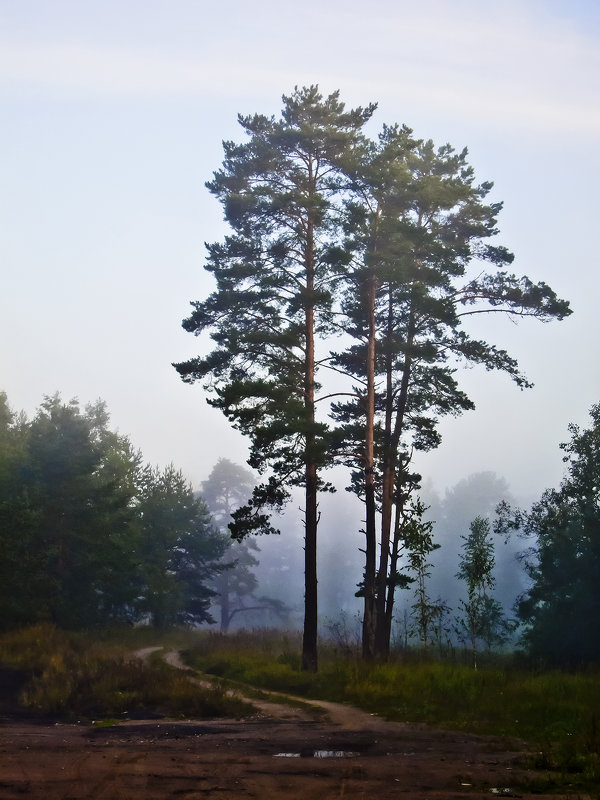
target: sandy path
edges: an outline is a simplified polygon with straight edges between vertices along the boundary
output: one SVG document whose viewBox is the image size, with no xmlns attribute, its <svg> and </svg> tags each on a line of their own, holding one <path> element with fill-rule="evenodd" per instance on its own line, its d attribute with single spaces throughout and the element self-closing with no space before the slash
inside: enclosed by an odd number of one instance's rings
<svg viewBox="0 0 600 800">
<path fill-rule="evenodd" d="M 268 691 L 268 696 L 275 698 L 280 697 L 292 702 L 301 702 L 325 713 L 323 721 L 337 726 L 341 729 L 350 730 L 358 730 L 374 732 L 389 732 L 393 731 L 399 733 L 406 730 L 407 724 L 401 723 L 389 722 L 378 716 L 351 706 L 338 703 L 316 700 L 306 700 L 283 693 Z M 291 706 L 274 702 L 251 699 L 250 702 L 268 716 L 280 719 L 290 719 Z M 191 669 L 181 660 L 179 652 L 175 651 L 170 651 L 164 654 L 164 661 L 174 667 L 185 670 Z M 296 718 L 308 720 L 315 718 L 310 713 L 299 708 L 295 710 Z M 208 681 L 204 682 L 192 679 L 202 685 L 210 685 Z"/>
<path fill-rule="evenodd" d="M 275 698 L 280 697 L 292 702 L 299 702 L 305 705 L 312 706 L 315 710 L 325 712 L 325 716 L 319 715 L 323 721 L 336 726 L 343 730 L 360 730 L 375 733 L 392 733 L 402 734 L 409 726 L 413 731 L 416 725 L 406 723 L 390 722 L 376 715 L 345 704 L 316 700 L 307 700 L 283 693 L 268 691 L 268 696 Z M 274 702 L 251 699 L 250 702 L 261 710 L 265 715 L 278 719 L 289 719 L 290 706 Z M 167 651 L 164 656 L 164 661 L 174 667 L 192 672 L 188 666 L 182 661 L 179 651 Z M 314 715 L 297 708 L 297 718 L 307 720 L 314 719 Z M 193 682 L 209 687 L 211 682 L 190 678 Z M 146 648 L 153 652 L 161 648 Z"/>
<path fill-rule="evenodd" d="M 308 710 L 303 709 L 297 705 L 276 702 L 267 700 L 251 698 L 245 698 L 265 717 L 281 720 L 292 721 L 309 721 L 315 719 Z M 208 687 L 212 685 L 210 680 L 199 678 L 193 675 L 193 671 L 182 661 L 179 651 L 167 651 L 162 658 L 170 666 L 186 671 L 190 673 L 189 681 L 199 686 Z M 307 703 L 299 699 L 279 693 L 268 692 L 268 696 L 287 698 L 291 701 L 299 701 L 305 705 L 314 705 L 316 709 L 319 704 Z M 232 691 L 228 693 L 244 696 L 242 690 Z M 146 648 L 152 652 L 156 652 L 156 648 Z"/>
</svg>

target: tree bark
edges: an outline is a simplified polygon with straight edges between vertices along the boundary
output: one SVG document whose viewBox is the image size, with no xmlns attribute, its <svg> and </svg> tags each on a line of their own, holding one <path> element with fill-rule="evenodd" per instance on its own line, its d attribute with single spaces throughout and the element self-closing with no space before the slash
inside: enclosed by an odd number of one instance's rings
<svg viewBox="0 0 600 800">
<path fill-rule="evenodd" d="M 314 251 L 314 222 L 309 214 L 307 224 L 305 258 L 306 274 L 305 336 L 305 371 L 304 402 L 307 425 L 305 440 L 305 605 L 302 653 L 302 669 L 316 673 L 318 666 L 318 612 L 317 547 L 318 507 L 317 499 L 318 483 L 315 447 L 316 443 L 314 430 L 315 416 L 315 366 L 314 331 L 314 292 L 315 274 Z M 309 174 L 310 182 L 314 180 L 311 169 Z"/>
<path fill-rule="evenodd" d="M 375 345 L 376 327 L 375 316 L 376 278 L 371 268 L 367 283 L 366 300 L 368 319 L 368 334 L 366 359 L 367 387 L 366 400 L 365 452 L 364 457 L 366 525 L 365 569 L 363 582 L 364 606 L 362 642 L 362 654 L 365 659 L 373 659 L 375 655 L 376 613 L 376 508 L 374 474 L 374 428 L 375 406 Z"/>
<path fill-rule="evenodd" d="M 389 638 L 386 617 L 387 588 L 388 584 L 389 550 L 392 517 L 395 497 L 399 445 L 404 428 L 404 423 L 412 365 L 412 356 L 411 351 L 414 339 L 416 322 L 413 304 L 411 304 L 408 323 L 405 358 L 400 390 L 396 404 L 396 412 L 393 428 L 390 432 L 384 455 L 383 478 L 381 550 L 377 584 L 376 612 L 377 624 L 375 636 L 375 656 L 385 658 L 389 650 Z M 402 488 L 398 487 L 398 493 Z M 390 399 L 388 394 L 388 404 Z"/>
<path fill-rule="evenodd" d="M 305 531 L 305 607 L 302 652 L 302 668 L 307 671 L 316 672 L 318 668 L 318 647 L 317 643 L 318 635 L 317 552 L 317 527 L 318 523 L 317 500 L 317 473 L 315 464 L 307 464 L 306 471 L 306 508 Z"/>
<path fill-rule="evenodd" d="M 383 637 L 380 643 L 382 647 L 382 655 L 386 660 L 389 656 L 390 651 L 391 629 L 395 596 L 396 584 L 394 579 L 397 571 L 400 549 L 400 538 L 402 526 L 404 507 L 404 496 L 402 492 L 402 487 L 398 486 L 396 491 L 395 502 L 394 534 L 392 540 L 389 571 L 390 579 L 387 585 L 387 596 L 385 605 Z"/>
</svg>

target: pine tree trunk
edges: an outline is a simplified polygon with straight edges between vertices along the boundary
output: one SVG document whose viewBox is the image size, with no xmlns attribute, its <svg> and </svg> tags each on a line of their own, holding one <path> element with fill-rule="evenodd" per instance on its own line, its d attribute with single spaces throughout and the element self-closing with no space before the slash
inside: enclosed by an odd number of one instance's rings
<svg viewBox="0 0 600 800">
<path fill-rule="evenodd" d="M 376 293 L 375 276 L 371 273 L 368 282 L 366 296 L 369 329 L 368 336 L 366 360 L 367 386 L 366 401 L 365 452 L 364 456 L 366 525 L 365 569 L 363 582 L 364 600 L 364 608 L 362 638 L 362 654 L 365 659 L 373 659 L 375 655 L 376 611 L 376 509 L 374 477 L 374 427 L 375 405 L 375 337 L 376 333 L 375 316 L 375 299 Z"/>
<path fill-rule="evenodd" d="M 401 489 L 396 492 L 395 508 L 394 532 L 390 554 L 390 560 L 389 573 L 392 578 L 396 575 L 398 564 L 400 548 L 400 542 L 401 524 L 403 513 L 403 502 Z M 395 580 L 391 579 L 388 583 L 384 615 L 385 622 L 384 627 L 384 635 L 381 644 L 382 650 L 381 654 L 386 660 L 389 656 L 390 650 L 391 630 L 396 589 Z"/>
<path fill-rule="evenodd" d="M 385 658 L 389 650 L 390 629 L 386 623 L 386 612 L 389 558 L 389 548 L 393 510 L 396 493 L 395 489 L 398 463 L 398 452 L 404 427 L 404 423 L 412 365 L 411 351 L 415 333 L 415 320 L 414 311 L 411 307 L 408 325 L 404 369 L 399 393 L 396 403 L 396 413 L 392 432 L 384 456 L 383 479 L 381 549 L 377 588 L 377 626 L 375 638 L 375 657 Z M 388 399 L 390 395 L 388 386 Z M 401 492 L 400 486 L 397 493 Z"/>
<path fill-rule="evenodd" d="M 305 606 L 302 653 L 302 669 L 309 671 L 316 672 L 318 668 L 318 641 L 317 543 L 318 509 L 317 498 L 318 482 L 316 461 L 314 425 L 315 421 L 315 361 L 314 338 L 314 231 L 313 222 L 309 215 L 307 223 L 307 235 L 305 255 L 306 275 L 305 338 L 305 372 L 304 401 L 307 424 L 307 431 L 305 440 Z"/>
<path fill-rule="evenodd" d="M 390 288 L 388 295 L 388 308 L 386 337 L 387 341 L 386 368 L 385 425 L 384 430 L 382 484 L 381 531 L 381 548 L 376 590 L 377 594 L 377 626 L 375 634 L 375 656 L 386 659 L 389 650 L 389 638 L 386 618 L 388 577 L 388 566 L 392 512 L 394 502 L 395 464 L 393 443 L 392 426 L 394 405 L 393 392 L 393 364 L 391 355 L 392 349 L 391 342 L 394 330 L 393 301 Z"/>
<path fill-rule="evenodd" d="M 315 464 L 307 464 L 306 471 L 306 508 L 305 531 L 305 606 L 302 653 L 302 668 L 307 671 L 316 672 L 318 668 L 318 615 L 317 576 L 317 526 L 318 522 L 317 509 L 317 473 Z"/>
<path fill-rule="evenodd" d="M 375 657 L 386 659 L 389 651 L 389 636 L 387 632 L 386 615 L 388 579 L 388 568 L 390 564 L 390 543 L 394 488 L 393 484 L 395 476 L 395 465 L 384 462 L 381 537 L 380 558 L 376 584 L 376 606 Z M 391 566 L 390 573 L 394 573 Z"/>
</svg>

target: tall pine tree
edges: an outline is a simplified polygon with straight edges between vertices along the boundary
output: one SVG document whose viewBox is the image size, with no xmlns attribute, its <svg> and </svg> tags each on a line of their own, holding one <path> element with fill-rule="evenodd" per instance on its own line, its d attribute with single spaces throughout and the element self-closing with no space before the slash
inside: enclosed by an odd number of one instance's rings
<svg viewBox="0 0 600 800">
<path fill-rule="evenodd" d="M 505 248 L 486 242 L 497 234 L 496 220 L 502 204 L 486 202 L 492 183 L 477 184 L 465 150 L 456 153 L 448 144 L 436 149 L 431 141 L 416 140 L 407 127 L 385 127 L 377 144 L 363 151 L 366 157 L 356 168 L 353 199 L 347 204 L 346 229 L 351 236 L 352 266 L 348 271 L 344 309 L 349 321 L 348 331 L 357 341 L 335 359 L 339 368 L 356 379 L 356 400 L 337 405 L 336 414 L 349 438 L 343 449 L 356 452 L 357 436 L 363 442 L 354 465 L 362 475 L 353 485 L 362 487 L 366 504 L 366 559 L 362 591 L 364 595 L 363 653 L 366 657 L 385 656 L 389 647 L 389 623 L 394 595 L 387 590 L 396 577 L 390 574 L 390 555 L 399 546 L 393 537 L 394 507 L 402 506 L 415 480 L 407 469 L 411 448 L 427 450 L 440 443 L 436 428 L 440 416 L 460 413 L 474 405 L 460 389 L 455 378 L 456 365 L 463 361 L 506 372 L 520 387 L 529 386 L 513 358 L 490 343 L 472 338 L 463 326 L 465 316 L 496 312 L 545 320 L 567 316 L 571 309 L 546 285 L 504 271 L 514 258 Z M 379 566 L 375 525 L 377 499 L 381 516 Z"/>
<path fill-rule="evenodd" d="M 506 372 L 521 387 L 529 385 L 512 357 L 492 344 L 472 338 L 462 325 L 468 315 L 497 312 L 546 320 L 565 317 L 571 310 L 548 286 L 505 271 L 513 258 L 506 248 L 490 244 L 501 204 L 486 201 L 493 184 L 477 184 L 466 153 L 415 138 L 408 127 L 385 127 L 377 143 L 369 143 L 360 133 L 374 107 L 346 112 L 336 93 L 324 99 L 314 86 L 285 97 L 281 119 L 259 115 L 239 118 L 248 139 L 245 144 L 225 143 L 225 163 L 208 187 L 221 201 L 233 233 L 222 242 L 209 246 L 206 267 L 216 277 L 217 290 L 197 304 L 183 327 L 197 334 L 209 330 L 216 346 L 208 356 L 175 365 L 185 381 L 201 380 L 212 393 L 211 400 L 251 441 L 250 465 L 268 475 L 248 504 L 237 510 L 231 527 L 234 536 L 273 531 L 267 508 L 285 503 L 291 485 L 305 489 L 305 614 L 303 660 L 306 669 L 317 669 L 316 541 L 320 471 L 336 454 L 354 467 L 353 484 L 366 501 L 363 651 L 367 658 L 387 653 L 395 577 L 390 567 L 397 559 L 404 507 L 417 479 L 408 470 L 412 448 L 429 449 L 438 445 L 437 419 L 474 407 L 455 379 L 456 364 L 463 361 Z M 335 407 L 339 428 L 333 432 L 316 413 L 318 368 L 326 363 L 353 379 L 352 399 Z M 346 350 L 327 357 L 318 350 L 319 341 L 342 329 L 356 339 Z M 381 516 L 378 565 L 376 519 Z M 344 295 L 341 307 L 333 302 L 337 290 Z"/>
<path fill-rule="evenodd" d="M 211 400 L 251 440 L 250 466 L 270 474 L 264 484 L 255 488 L 251 502 L 234 513 L 233 536 L 273 531 L 264 507 L 282 505 L 292 485 L 305 488 L 305 607 L 302 663 L 305 670 L 317 670 L 317 545 L 319 470 L 328 462 L 328 428 L 316 413 L 317 374 L 319 363 L 315 342 L 330 331 L 335 268 L 341 257 L 339 224 L 340 194 L 346 181 L 343 166 L 361 141 L 361 129 L 374 110 L 373 106 L 346 111 L 337 92 L 324 98 L 314 85 L 284 97 L 281 118 L 258 115 L 238 118 L 248 138 L 244 144 L 224 142 L 225 160 L 208 187 L 220 200 L 233 233 L 223 242 L 208 246 L 206 269 L 216 277 L 217 289 L 206 301 L 194 303 L 194 313 L 183 324 L 193 334 L 209 329 L 216 347 L 208 356 L 175 365 L 185 382 L 200 380 L 213 392 Z"/>
</svg>

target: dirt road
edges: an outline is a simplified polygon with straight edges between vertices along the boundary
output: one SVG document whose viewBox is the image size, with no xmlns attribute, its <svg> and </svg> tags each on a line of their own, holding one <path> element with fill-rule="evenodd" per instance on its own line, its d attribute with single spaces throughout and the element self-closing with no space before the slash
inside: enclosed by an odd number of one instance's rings
<svg viewBox="0 0 600 800">
<path fill-rule="evenodd" d="M 387 722 L 362 711 L 332 703 L 315 703 L 322 709 L 318 720 L 312 712 L 283 703 L 261 701 L 256 716 L 242 720 L 196 721 L 135 721 L 104 728 L 86 725 L 36 724 L 7 721 L 0 725 L 0 800 L 35 798 L 47 800 L 148 800 L 214 798 L 244 798 L 300 800 L 363 799 L 451 800 L 455 798 L 530 797 L 543 800 L 543 776 L 522 767 L 522 754 L 493 739 L 430 729 L 424 726 Z M 165 658 L 178 666 L 176 653 Z M 566 793 L 551 798 L 574 796 Z"/>
</svg>

